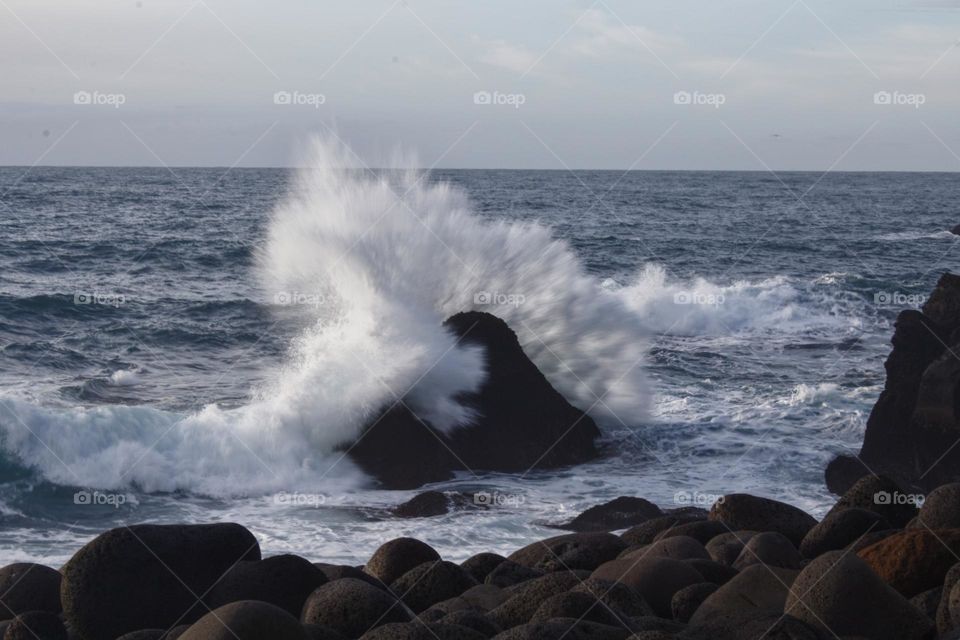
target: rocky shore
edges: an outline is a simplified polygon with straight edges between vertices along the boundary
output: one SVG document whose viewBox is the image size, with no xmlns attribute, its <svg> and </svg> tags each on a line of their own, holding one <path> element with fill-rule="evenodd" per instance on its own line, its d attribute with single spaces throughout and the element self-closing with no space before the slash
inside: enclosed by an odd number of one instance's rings
<svg viewBox="0 0 960 640">
<path fill-rule="evenodd" d="M 664 511 L 644 499 L 626 497 L 592 508 L 569 524 L 576 532 L 537 541 L 505 557 L 481 551 L 459 564 L 446 561 L 426 543 L 406 537 L 386 541 L 361 567 L 323 563 L 323 550 L 262 558 L 257 538 L 239 524 L 179 525 L 140 525 L 109 530 L 85 545 L 60 569 L 20 562 L 0 569 L 0 625 L 3 640 L 174 640 L 335 640 L 342 639 L 455 640 L 560 640 L 689 640 L 832 639 L 908 640 L 960 638 L 960 484 L 945 484 L 927 495 L 921 506 L 891 479 L 869 475 L 856 482 L 821 521 L 788 504 L 745 494 L 725 495 L 708 511 L 691 507 Z"/>
</svg>

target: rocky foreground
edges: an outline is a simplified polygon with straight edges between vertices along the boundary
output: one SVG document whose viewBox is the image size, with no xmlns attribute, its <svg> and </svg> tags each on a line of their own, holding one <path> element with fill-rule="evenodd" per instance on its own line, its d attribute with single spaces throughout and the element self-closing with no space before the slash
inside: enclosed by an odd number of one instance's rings
<svg viewBox="0 0 960 640">
<path fill-rule="evenodd" d="M 578 640 L 847 639 L 894 640 L 960 638 L 960 484 L 943 485 L 927 495 L 921 508 L 891 480 L 870 475 L 856 482 L 821 521 L 788 504 L 745 494 L 724 495 L 708 512 L 693 507 L 665 512 L 643 499 L 625 497 L 589 510 L 567 525 L 580 531 L 532 543 L 507 557 L 481 552 L 459 564 L 443 560 L 433 548 L 416 539 L 400 538 L 384 543 L 361 568 L 321 563 L 322 551 L 262 558 L 257 539 L 240 524 L 140 525 L 106 531 L 79 550 L 60 571 L 36 564 L 18 563 L 0 569 L 0 621 L 3 640 L 116 640 L 332 640 L 336 639 L 463 640 Z M 617 535 L 607 530 L 633 524 Z"/>
</svg>

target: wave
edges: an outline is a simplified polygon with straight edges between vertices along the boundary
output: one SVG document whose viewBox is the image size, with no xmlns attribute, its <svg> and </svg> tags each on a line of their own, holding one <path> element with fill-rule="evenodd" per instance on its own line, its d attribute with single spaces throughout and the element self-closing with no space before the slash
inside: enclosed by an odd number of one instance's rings
<svg viewBox="0 0 960 640">
<path fill-rule="evenodd" d="M 456 399 L 479 388 L 486 374 L 482 349 L 461 344 L 441 326 L 445 317 L 474 308 L 499 315 L 515 330 L 527 354 L 566 398 L 603 420 L 613 416 L 636 425 L 646 416 L 649 393 L 642 368 L 647 332 L 641 319 L 621 295 L 606 290 L 587 274 L 571 248 L 542 225 L 484 221 L 474 215 L 465 194 L 445 183 L 427 183 L 425 174 L 400 168 L 376 173 L 356 169 L 347 149 L 320 139 L 284 201 L 273 211 L 264 245 L 256 253 L 256 270 L 266 300 L 304 317 L 308 326 L 293 342 L 285 362 L 243 407 L 226 410 L 212 404 L 188 416 L 146 407 L 112 406 L 63 410 L 44 408 L 11 397 L 0 400 L 1 446 L 17 460 L 57 483 L 105 488 L 136 486 L 148 491 L 188 490 L 211 495 L 260 493 L 329 482 L 332 467 L 337 478 L 356 480 L 351 464 L 335 451 L 355 439 L 378 413 L 401 397 L 421 416 L 443 431 L 468 427 L 475 415 Z"/>
<path fill-rule="evenodd" d="M 923 231 L 915 231 L 895 232 L 879 235 L 875 237 L 876 240 L 885 241 L 902 241 L 932 239 L 958 239 L 957 235 L 947 230 L 933 231 L 935 232 Z"/>
</svg>

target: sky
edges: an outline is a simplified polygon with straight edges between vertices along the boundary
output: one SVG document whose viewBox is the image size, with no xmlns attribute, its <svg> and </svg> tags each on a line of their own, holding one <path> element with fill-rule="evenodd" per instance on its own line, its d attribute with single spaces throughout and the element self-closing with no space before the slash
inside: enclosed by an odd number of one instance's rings
<svg viewBox="0 0 960 640">
<path fill-rule="evenodd" d="M 960 0 L 522 0 L 358 0 L 334 2 L 313 0 L 0 0 L 0 165 L 201 166 L 292 166 L 312 134 L 337 135 L 372 167 L 402 148 L 424 167 L 454 168 L 958 171 L 960 161 Z"/>
</svg>

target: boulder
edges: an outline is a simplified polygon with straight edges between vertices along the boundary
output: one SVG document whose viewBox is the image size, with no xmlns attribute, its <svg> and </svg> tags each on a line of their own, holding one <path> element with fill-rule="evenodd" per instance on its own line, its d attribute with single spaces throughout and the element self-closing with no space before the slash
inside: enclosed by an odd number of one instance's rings
<svg viewBox="0 0 960 640">
<path fill-rule="evenodd" d="M 446 514 L 450 511 L 451 505 L 451 498 L 447 495 L 438 491 L 426 491 L 415 496 L 411 499 L 393 508 L 392 513 L 398 517 L 405 518 L 416 518 L 429 517 Z"/>
<path fill-rule="evenodd" d="M 609 502 L 589 508 L 567 523 L 556 525 L 557 528 L 578 532 L 611 531 L 630 527 L 663 515 L 659 507 L 642 498 L 621 496 Z"/>
<path fill-rule="evenodd" d="M 892 340 L 893 348 L 885 364 L 886 374 L 885 385 L 868 419 L 862 447 L 856 459 L 841 457 L 828 466 L 828 487 L 839 493 L 870 470 L 889 476 L 914 492 L 927 491 L 945 483 L 960 480 L 960 450 L 952 446 L 960 437 L 960 415 L 955 400 L 960 382 L 960 363 L 954 355 L 960 336 L 960 276 L 944 273 L 921 310 L 905 310 L 898 315 Z"/>
<path fill-rule="evenodd" d="M 909 495 L 896 482 L 883 476 L 868 475 L 861 478 L 850 487 L 830 510 L 827 515 L 827 518 L 841 511 L 853 508 L 865 509 L 881 515 L 892 527 L 903 528 L 918 512 L 914 502 L 894 498 Z"/>
<path fill-rule="evenodd" d="M 960 563 L 957 563 L 948 570 L 941 588 L 941 597 L 934 620 L 936 624 L 938 635 L 942 636 L 954 629 L 955 625 L 952 619 L 949 609 L 949 601 L 951 591 L 954 585 L 960 582 Z"/>
<path fill-rule="evenodd" d="M 441 601 L 458 596 L 470 588 L 478 584 L 467 571 L 455 563 L 444 561 L 431 561 L 420 565 L 405 573 L 391 584 L 390 589 L 413 611 L 418 613 Z"/>
<path fill-rule="evenodd" d="M 62 609 L 60 599 L 61 575 L 58 571 L 40 564 L 30 563 L 14 563 L 0 569 L 0 620 L 13 619 L 16 615 L 29 611 L 43 611 L 58 614 Z"/>
<path fill-rule="evenodd" d="M 785 606 L 785 612 L 809 624 L 839 636 L 860 636 L 874 640 L 920 640 L 929 637 L 933 631 L 933 625 L 920 610 L 876 576 L 867 564 L 856 556 L 842 551 L 830 551 L 815 559 L 803 569 L 793 584 Z"/>
<path fill-rule="evenodd" d="M 306 632 L 309 639 L 312 640 L 345 640 L 344 636 L 335 630 L 322 625 L 308 624 L 304 624 L 303 627 Z M 170 640 L 166 638 L 163 640 Z"/>
<path fill-rule="evenodd" d="M 526 567 L 548 572 L 579 569 L 592 571 L 605 562 L 614 559 L 627 546 L 619 536 L 608 533 L 573 533 L 554 537 L 532 543 L 511 554 L 508 559 Z"/>
<path fill-rule="evenodd" d="M 364 429 L 358 440 L 343 447 L 350 457 L 364 470 L 389 488 L 414 488 L 426 483 L 450 479 L 456 470 L 486 470 L 521 473 L 534 469 L 551 469 L 585 462 L 597 456 L 595 441 L 601 434 L 594 421 L 581 410 L 570 405 L 552 386 L 525 354 L 515 334 L 504 321 L 490 314 L 475 311 L 456 314 L 443 324 L 463 344 L 483 347 L 486 356 L 487 376 L 478 393 L 465 396 L 462 401 L 473 408 L 477 416 L 473 425 L 444 434 L 414 414 L 403 403 L 396 403 Z"/>
<path fill-rule="evenodd" d="M 68 640 L 68 634 L 61 619 L 54 613 L 43 611 L 29 611 L 17 615 L 6 627 L 3 633 L 3 640 Z"/>
<path fill-rule="evenodd" d="M 681 560 L 692 559 L 711 559 L 703 545 L 693 538 L 686 536 L 675 536 L 658 540 L 651 544 L 627 553 L 621 554 L 618 558 L 648 558 L 661 557 Z"/>
<path fill-rule="evenodd" d="M 487 612 L 504 603 L 512 594 L 503 589 L 489 585 L 477 585 L 454 597 L 435 604 L 418 616 L 421 620 L 430 621 L 437 621 L 451 613 L 465 610 Z"/>
<path fill-rule="evenodd" d="M 462 627 L 466 627 L 478 632 L 485 638 L 489 638 L 494 636 L 503 630 L 490 620 L 482 613 L 470 610 L 460 610 L 448 614 L 442 617 L 441 621 L 445 624 L 457 625 Z"/>
<path fill-rule="evenodd" d="M 405 606 L 392 595 L 363 581 L 351 578 L 342 578 L 325 584 L 314 591 L 306 600 L 301 617 L 302 623 L 327 626 L 349 638 L 357 638 L 376 626 L 396 622 L 409 622 L 413 616 Z"/>
<path fill-rule="evenodd" d="M 742 529 L 764 532 L 772 531 L 783 534 L 795 545 L 799 545 L 803 538 L 817 523 L 815 519 L 805 512 L 791 505 L 771 499 L 744 494 L 731 494 L 723 497 L 714 504 L 709 513 L 708 519 L 723 522 L 731 532 Z"/>
<path fill-rule="evenodd" d="M 328 581 L 324 573 L 304 558 L 293 555 L 280 555 L 257 561 L 241 561 L 232 566 L 217 582 L 203 599 L 209 608 L 215 609 L 232 602 L 244 600 L 253 600 L 265 602 L 280 607 L 295 617 L 299 617 L 306 599 L 315 589 Z"/>
<path fill-rule="evenodd" d="M 856 507 L 852 507 L 830 513 L 819 523 L 810 530 L 801 543 L 799 550 L 802 555 L 807 558 L 814 558 L 828 551 L 842 549 L 862 538 L 870 532 L 887 530 L 891 527 L 884 517 L 874 511 Z"/>
<path fill-rule="evenodd" d="M 541 570 L 529 568 L 511 560 L 504 560 L 489 573 L 483 581 L 487 584 L 505 588 L 542 576 L 545 572 Z"/>
<path fill-rule="evenodd" d="M 960 529 L 934 531 L 924 530 L 908 530 L 890 536 L 858 552 L 858 556 L 885 582 L 908 599 L 925 591 L 942 585 L 949 569 L 955 564 L 960 553 Z"/>
<path fill-rule="evenodd" d="M 181 635 L 179 640 L 262 640 L 267 637 L 276 640 L 309 640 L 306 632 L 297 619 L 279 607 L 263 602 L 249 600 L 230 603 L 207 613 Z"/>
<path fill-rule="evenodd" d="M 489 618 L 504 630 L 526 623 L 544 600 L 552 596 L 569 590 L 579 583 L 580 579 L 570 572 L 555 572 L 524 583 L 515 587 L 509 599 L 489 612 Z"/>
<path fill-rule="evenodd" d="M 483 552 L 474 555 L 461 562 L 460 566 L 466 570 L 477 582 L 482 583 L 490 573 L 507 559 L 497 553 Z"/>
<path fill-rule="evenodd" d="M 493 640 L 555 640 L 561 638 L 565 640 L 625 640 L 631 635 L 630 631 L 622 627 L 611 626 L 574 618 L 556 618 L 551 620 L 532 622 L 509 629 L 495 636 Z"/>
<path fill-rule="evenodd" d="M 666 558 L 615 559 L 602 565 L 590 577 L 622 583 L 634 589 L 652 608 L 655 614 L 661 617 L 668 618 L 672 615 L 671 602 L 674 593 L 689 585 L 704 582 L 703 578 L 698 572 L 682 561 Z"/>
<path fill-rule="evenodd" d="M 926 496 L 912 527 L 916 527 L 932 529 L 960 529 L 960 483 L 950 483 L 936 488 Z"/>
<path fill-rule="evenodd" d="M 377 549 L 365 566 L 363 570 L 388 585 L 408 571 L 426 562 L 440 560 L 439 554 L 431 547 L 425 543 L 413 538 L 398 538 L 386 542 Z"/>
<path fill-rule="evenodd" d="M 485 640 L 485 636 L 473 629 L 457 625 L 441 623 L 429 623 L 425 624 L 418 622 L 414 623 L 392 623 L 375 628 L 362 635 L 360 640 Z"/>
<path fill-rule="evenodd" d="M 836 636 L 829 632 L 823 631 L 791 616 L 780 613 L 758 613 L 746 619 L 736 616 L 714 618 L 707 622 L 696 627 L 691 627 L 676 637 L 683 640 L 837 640 Z M 841 640 L 870 640 L 863 638 L 855 638 L 846 636 Z"/>
<path fill-rule="evenodd" d="M 197 620 L 205 610 L 199 600 L 228 569 L 241 560 L 260 560 L 259 544 L 248 530 L 238 524 L 213 524 L 209 525 L 139 525 L 113 529 L 98 536 L 78 551 L 63 568 L 61 599 L 67 622 L 71 629 L 86 640 L 112 640 L 128 632 L 148 628 L 168 628 Z"/>
<path fill-rule="evenodd" d="M 348 565 L 340 565 L 324 563 L 313 563 L 315 567 L 321 571 L 329 581 L 335 580 L 348 577 L 362 580 L 376 587 L 388 590 L 388 586 L 378 578 L 366 572 L 361 568 Z"/>
<path fill-rule="evenodd" d="M 653 615 L 653 611 L 640 594 L 630 587 L 621 583 L 593 577 L 582 581 L 570 591 L 587 593 L 612 610 L 632 618 Z"/>
<path fill-rule="evenodd" d="M 909 602 L 923 612 L 925 616 L 931 620 L 936 620 L 938 607 L 944 590 L 942 586 L 928 590 L 910 598 Z"/>
<path fill-rule="evenodd" d="M 677 591 L 673 596 L 671 600 L 671 605 L 672 617 L 679 622 L 688 622 L 693 615 L 703 602 L 718 589 L 718 585 L 708 582 L 692 584 Z"/>
<path fill-rule="evenodd" d="M 633 527 L 624 532 L 620 537 L 628 545 L 643 545 L 652 543 L 657 535 L 666 530 L 674 528 L 685 523 L 705 520 L 702 516 L 695 514 L 683 513 L 679 514 L 670 514 L 654 518 Z"/>
<path fill-rule="evenodd" d="M 742 551 L 747 542 L 759 532 L 749 531 L 728 531 L 715 536 L 708 541 L 705 547 L 712 560 L 727 566 L 732 566 Z"/>
<path fill-rule="evenodd" d="M 784 535 L 774 532 L 764 532 L 758 534 L 750 539 L 733 565 L 734 570 L 741 571 L 748 566 L 759 563 L 768 566 L 790 569 L 800 569 L 803 562 L 803 558 L 792 543 Z"/>
<path fill-rule="evenodd" d="M 797 571 L 753 564 L 745 569 L 727 583 L 721 586 L 701 603 L 689 620 L 691 626 L 702 626 L 715 621 L 723 620 L 725 624 L 752 619 L 770 614 L 778 615 L 782 614 L 790 587 L 798 574 Z"/>
<path fill-rule="evenodd" d="M 117 640 L 165 640 L 168 631 L 161 629 L 144 629 L 127 633 L 119 637 Z"/>
<path fill-rule="evenodd" d="M 574 618 L 614 626 L 624 625 L 624 620 L 630 618 L 623 613 L 615 611 L 587 592 L 581 591 L 567 591 L 550 597 L 543 601 L 530 618 L 530 622 L 544 621 L 556 618 Z"/>
<path fill-rule="evenodd" d="M 655 541 L 671 537 L 682 536 L 692 538 L 704 545 L 718 535 L 730 532 L 730 528 L 725 523 L 714 520 L 698 520 L 693 522 L 679 523 L 675 526 L 660 532 L 654 538 Z"/>
<path fill-rule="evenodd" d="M 719 586 L 725 584 L 739 573 L 737 570 L 729 566 L 718 563 L 712 560 L 696 559 L 690 559 L 683 561 L 689 566 L 698 572 L 703 578 L 704 582 L 710 582 Z"/>
</svg>

